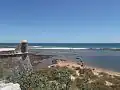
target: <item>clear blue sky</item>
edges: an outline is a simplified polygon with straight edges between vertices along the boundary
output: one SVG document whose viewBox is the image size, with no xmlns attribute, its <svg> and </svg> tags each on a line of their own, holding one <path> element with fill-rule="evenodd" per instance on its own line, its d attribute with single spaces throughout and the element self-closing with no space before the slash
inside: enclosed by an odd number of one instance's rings
<svg viewBox="0 0 120 90">
<path fill-rule="evenodd" d="M 75 42 L 82 43 L 107 43 L 111 42 L 116 43 L 120 42 L 120 0 L 0 0 L 0 42 L 18 42 L 23 39 L 27 39 L 30 42 L 49 42 L 47 43 L 54 42 L 62 42 L 77 43 Z"/>
</svg>

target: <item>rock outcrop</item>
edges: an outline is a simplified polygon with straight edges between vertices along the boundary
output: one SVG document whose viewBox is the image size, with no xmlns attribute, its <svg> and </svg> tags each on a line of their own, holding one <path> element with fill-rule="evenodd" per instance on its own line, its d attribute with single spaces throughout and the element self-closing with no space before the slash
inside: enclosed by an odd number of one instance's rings
<svg viewBox="0 0 120 90">
<path fill-rule="evenodd" d="M 0 85 L 0 90 L 21 90 L 20 85 L 16 83 L 17 84 L 9 83 L 5 83 L 1 82 Z"/>
</svg>

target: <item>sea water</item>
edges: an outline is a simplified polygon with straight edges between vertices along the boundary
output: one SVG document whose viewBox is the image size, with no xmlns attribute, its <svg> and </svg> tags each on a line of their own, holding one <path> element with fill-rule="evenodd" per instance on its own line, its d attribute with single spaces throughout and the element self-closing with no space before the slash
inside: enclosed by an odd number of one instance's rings
<svg viewBox="0 0 120 90">
<path fill-rule="evenodd" d="M 62 49 L 67 48 L 120 48 L 120 43 L 29 43 L 29 46 L 36 48 L 64 48 Z M 14 47 L 20 43 L 0 43 L 0 47 Z"/>
<path fill-rule="evenodd" d="M 106 50 L 100 50 L 100 48 L 104 49 L 103 48 L 116 49 L 114 48 L 119 49 L 120 47 L 120 43 L 29 43 L 29 48 L 33 51 L 37 52 L 41 54 L 48 54 L 55 55 L 60 58 L 66 58 L 75 60 L 79 60 L 79 58 L 86 62 L 86 63 L 90 63 L 88 64 L 92 65 L 102 68 L 111 69 L 116 71 L 120 71 L 120 51 L 118 50 L 119 51 L 113 50 L 109 50 L 105 49 Z M 14 48 L 19 44 L 15 43 L 1 43 L 0 46 L 2 48 Z M 92 50 L 93 49 L 95 50 Z"/>
</svg>

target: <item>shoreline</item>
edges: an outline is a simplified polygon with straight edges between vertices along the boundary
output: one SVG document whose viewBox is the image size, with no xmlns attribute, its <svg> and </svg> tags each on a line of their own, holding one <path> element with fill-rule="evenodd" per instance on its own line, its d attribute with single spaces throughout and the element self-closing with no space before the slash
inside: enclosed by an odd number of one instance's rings
<svg viewBox="0 0 120 90">
<path fill-rule="evenodd" d="M 94 68 L 95 73 L 98 73 L 103 72 L 109 74 L 109 75 L 120 76 L 120 72 L 118 71 L 108 69 L 104 68 L 91 65 L 87 63 L 85 63 L 85 67 L 88 68 L 92 69 L 93 70 Z"/>
<path fill-rule="evenodd" d="M 120 76 L 120 72 L 114 71 L 115 70 L 110 70 L 103 68 L 96 67 L 92 66 L 87 66 L 87 68 L 94 69 L 95 72 L 98 73 L 102 72 L 106 73 L 110 75 L 116 76 Z"/>
<path fill-rule="evenodd" d="M 56 67 L 57 66 L 64 67 L 68 66 L 66 67 L 73 69 L 73 67 L 80 67 L 81 69 L 86 68 L 87 69 L 91 69 L 95 75 L 99 75 L 99 73 L 103 72 L 110 75 L 115 76 L 120 76 L 120 72 L 114 71 L 115 70 L 110 70 L 103 68 L 98 67 L 89 65 L 83 62 L 84 61 L 78 62 L 77 62 L 73 60 L 72 60 L 64 59 L 66 60 L 61 60 L 56 63 L 58 64 L 54 64 L 50 65 L 51 66 L 55 66 Z M 81 68 L 81 64 L 80 64 L 81 62 L 83 66 Z M 58 58 L 58 60 L 59 60 L 59 59 Z M 79 63 L 79 64 L 78 65 L 78 63 Z M 48 67 L 49 67 L 49 66 L 48 66 Z"/>
</svg>

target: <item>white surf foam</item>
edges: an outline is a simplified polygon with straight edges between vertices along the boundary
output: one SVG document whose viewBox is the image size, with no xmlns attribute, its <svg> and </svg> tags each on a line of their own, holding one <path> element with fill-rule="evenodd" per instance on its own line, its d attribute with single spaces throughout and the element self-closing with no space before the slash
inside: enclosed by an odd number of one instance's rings
<svg viewBox="0 0 120 90">
<path fill-rule="evenodd" d="M 113 50 L 116 49 L 114 50 L 120 49 L 120 48 L 74 48 L 62 47 L 50 47 L 46 48 L 48 47 L 37 46 L 39 47 L 35 46 L 34 47 L 30 47 L 30 49 L 66 49 L 71 50 L 69 49 L 73 50 L 72 49 L 76 50 L 77 49 L 82 50 L 80 49 L 85 50 L 86 49 L 87 50 L 92 49 L 95 50 L 93 49 L 98 50 L 105 49 L 103 50 L 107 49 L 105 50 L 109 49 Z"/>
<path fill-rule="evenodd" d="M 29 46 L 32 47 L 43 47 L 41 46 Z"/>
<path fill-rule="evenodd" d="M 33 49 L 70 49 L 68 50 L 73 49 L 90 49 L 88 48 L 59 48 L 55 47 L 57 48 L 30 48 Z"/>
</svg>

